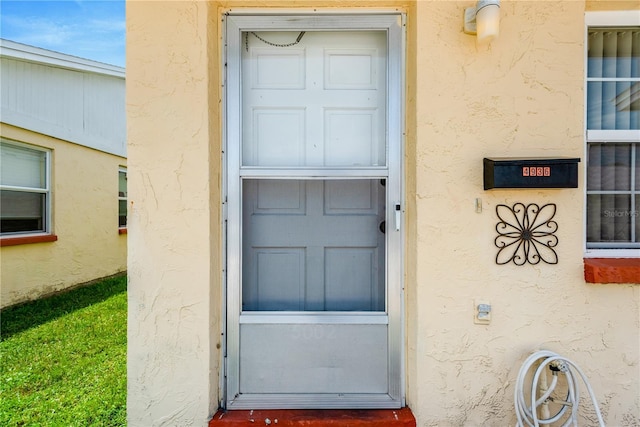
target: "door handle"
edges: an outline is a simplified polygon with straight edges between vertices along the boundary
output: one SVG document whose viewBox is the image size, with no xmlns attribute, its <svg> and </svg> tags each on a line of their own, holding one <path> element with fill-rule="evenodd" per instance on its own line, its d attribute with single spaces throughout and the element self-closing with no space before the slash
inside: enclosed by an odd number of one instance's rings
<svg viewBox="0 0 640 427">
<path fill-rule="evenodd" d="M 401 205 L 398 203 L 396 203 L 395 206 L 395 230 L 398 231 L 400 230 L 401 220 Z"/>
<path fill-rule="evenodd" d="M 386 232 L 386 221 L 383 220 L 379 225 L 379 229 L 384 235 Z"/>
</svg>

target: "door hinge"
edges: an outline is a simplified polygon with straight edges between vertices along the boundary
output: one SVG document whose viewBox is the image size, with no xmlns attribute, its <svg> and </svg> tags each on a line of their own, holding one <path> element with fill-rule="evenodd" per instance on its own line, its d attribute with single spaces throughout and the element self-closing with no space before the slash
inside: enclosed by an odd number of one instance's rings
<svg viewBox="0 0 640 427">
<path fill-rule="evenodd" d="M 223 359 L 223 373 L 225 378 L 227 377 L 228 361 L 227 357 L 225 356 Z"/>
</svg>

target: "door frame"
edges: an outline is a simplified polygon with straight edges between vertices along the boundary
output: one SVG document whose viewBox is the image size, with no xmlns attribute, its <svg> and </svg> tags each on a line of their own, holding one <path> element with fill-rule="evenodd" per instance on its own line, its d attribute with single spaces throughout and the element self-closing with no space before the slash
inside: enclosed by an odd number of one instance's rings
<svg viewBox="0 0 640 427">
<path fill-rule="evenodd" d="M 265 11 L 247 10 L 235 10 L 225 13 L 223 41 L 225 49 L 223 60 L 224 80 L 223 107 L 223 179 L 224 203 L 223 207 L 224 229 L 223 254 L 224 260 L 222 367 L 220 375 L 221 407 L 229 409 L 264 408 L 284 408 L 280 401 L 274 402 L 254 396 L 239 398 L 240 368 L 241 261 L 242 241 L 241 178 L 284 178 L 329 179 L 338 177 L 361 178 L 379 178 L 383 168 L 387 176 L 386 224 L 397 224 L 399 231 L 388 225 L 386 247 L 386 291 L 385 320 L 377 313 L 361 318 L 362 323 L 377 324 L 388 321 L 388 362 L 389 392 L 387 398 L 362 395 L 342 399 L 337 404 L 335 397 L 329 396 L 325 403 L 322 396 L 305 397 L 292 395 L 286 396 L 288 408 L 304 408 L 321 406 L 329 408 L 374 408 L 405 406 L 405 344 L 404 321 L 404 173 L 404 127 L 405 15 L 395 10 L 382 11 L 376 10 L 371 13 L 353 12 L 283 11 L 270 9 Z M 242 132 L 240 54 L 243 41 L 242 32 L 266 30 L 300 31 L 323 30 L 381 30 L 387 32 L 387 104 L 386 108 L 387 132 L 387 164 L 386 168 L 372 167 L 347 171 L 343 168 L 325 169 L 301 168 L 284 176 L 258 168 L 241 167 L 241 140 Z M 302 313 L 282 314 L 280 322 L 314 322 Z M 347 312 L 332 316 L 336 323 L 355 316 Z"/>
</svg>

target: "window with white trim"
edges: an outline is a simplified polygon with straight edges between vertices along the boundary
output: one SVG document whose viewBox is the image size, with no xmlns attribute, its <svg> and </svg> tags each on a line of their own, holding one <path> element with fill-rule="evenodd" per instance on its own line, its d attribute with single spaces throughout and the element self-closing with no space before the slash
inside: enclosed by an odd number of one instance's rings
<svg viewBox="0 0 640 427">
<path fill-rule="evenodd" d="M 638 14 L 605 13 L 587 13 L 586 112 L 586 151 L 587 165 L 586 188 L 586 250 L 611 249 L 631 249 L 640 248 L 640 30 Z M 625 21 L 633 17 L 635 25 L 627 26 Z"/>
<path fill-rule="evenodd" d="M 126 228 L 127 224 L 127 171 L 125 167 L 120 167 L 118 175 L 118 213 L 119 211 L 118 222 L 119 228 Z"/>
<path fill-rule="evenodd" d="M 0 235 L 5 236 L 18 236 L 23 234 L 46 233 L 50 231 L 49 217 L 50 215 L 51 197 L 49 171 L 49 165 L 50 151 L 2 139 L 0 143 Z"/>
</svg>

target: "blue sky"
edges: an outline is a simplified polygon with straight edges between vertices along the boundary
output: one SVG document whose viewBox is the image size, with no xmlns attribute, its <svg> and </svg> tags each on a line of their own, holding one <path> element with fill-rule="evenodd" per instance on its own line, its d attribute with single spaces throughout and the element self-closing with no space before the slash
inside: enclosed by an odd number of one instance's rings
<svg viewBox="0 0 640 427">
<path fill-rule="evenodd" d="M 125 0 L 94 0 L 38 1 L 24 0 L 20 1 L 0 0 L 0 37 L 9 40 L 84 58 L 122 67 L 125 67 Z"/>
</svg>

